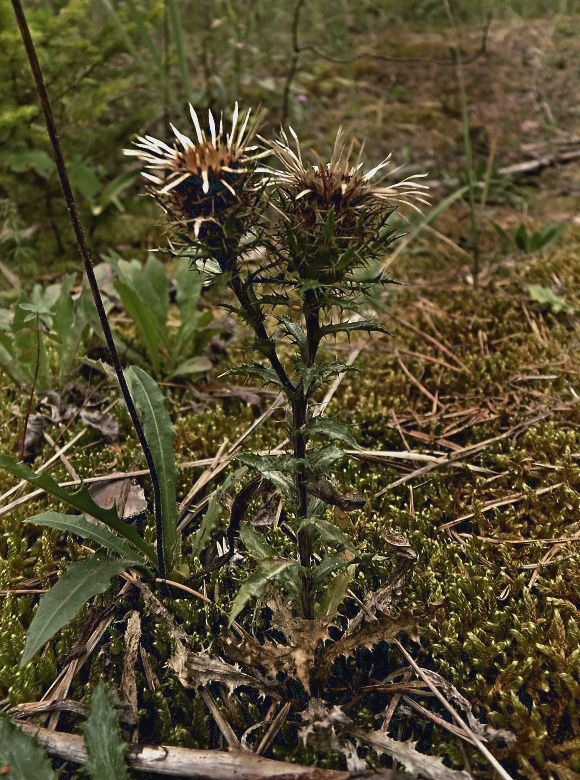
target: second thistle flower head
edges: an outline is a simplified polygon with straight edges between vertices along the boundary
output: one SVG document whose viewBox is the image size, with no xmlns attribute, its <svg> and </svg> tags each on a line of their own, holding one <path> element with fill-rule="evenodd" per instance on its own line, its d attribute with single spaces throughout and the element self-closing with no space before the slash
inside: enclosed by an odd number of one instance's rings
<svg viewBox="0 0 580 780">
<path fill-rule="evenodd" d="M 294 141 L 294 150 L 286 134 L 282 129 L 280 139 L 265 142 L 279 161 L 281 169 L 261 168 L 262 172 L 267 173 L 269 184 L 274 184 L 280 195 L 280 210 L 285 219 L 290 240 L 291 265 L 301 277 L 328 283 L 338 282 L 354 265 L 363 265 L 379 244 L 379 235 L 388 216 L 403 204 L 418 210 L 417 203 L 426 203 L 425 194 L 426 186 L 416 181 L 417 175 L 386 185 L 384 176 L 374 183 L 370 180 L 390 164 L 390 156 L 366 174 L 362 172 L 361 150 L 353 163 L 353 144 L 346 148 L 342 129 L 338 131 L 331 159 L 328 163 L 308 164 L 304 162 L 298 138 L 293 130 L 289 129 Z"/>
<path fill-rule="evenodd" d="M 214 232 L 212 225 L 223 228 L 234 211 L 244 204 L 250 192 L 250 183 L 256 168 L 256 161 L 264 154 L 252 143 L 260 118 L 250 119 L 250 109 L 241 117 L 236 102 L 230 131 L 225 133 L 221 116 L 218 127 L 210 109 L 208 115 L 209 133 L 202 129 L 197 113 L 190 104 L 190 112 L 195 132 L 195 141 L 171 125 L 175 138 L 172 145 L 148 135 L 136 138 L 135 149 L 125 150 L 125 154 L 138 157 L 144 164 L 143 176 L 155 185 L 152 194 L 158 199 L 180 231 L 192 233 L 196 240 Z"/>
</svg>

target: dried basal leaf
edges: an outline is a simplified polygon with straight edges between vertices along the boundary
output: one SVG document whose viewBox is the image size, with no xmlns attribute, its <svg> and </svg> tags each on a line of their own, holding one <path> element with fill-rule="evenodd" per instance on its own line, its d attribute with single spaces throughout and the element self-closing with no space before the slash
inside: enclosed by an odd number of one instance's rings
<svg viewBox="0 0 580 780">
<path fill-rule="evenodd" d="M 134 610 L 127 615 L 127 626 L 124 637 L 126 650 L 124 658 L 120 692 L 121 699 L 127 706 L 128 719 L 127 722 L 131 725 L 137 725 L 138 707 L 137 687 L 135 669 L 141 635 L 141 623 L 138 611 Z"/>
<path fill-rule="evenodd" d="M 324 701 L 318 698 L 312 698 L 302 713 L 303 726 L 299 729 L 299 734 L 304 744 L 316 750 L 328 753 L 342 753 L 343 749 L 336 732 L 336 726 L 352 725 L 352 721 L 337 705 L 328 710 Z"/>
<path fill-rule="evenodd" d="M 440 758 L 418 753 L 412 741 L 402 742 L 395 740 L 380 732 L 363 732 L 357 731 L 351 733 L 363 742 L 371 746 L 379 755 L 385 753 L 398 762 L 402 764 L 407 771 L 428 780 L 473 780 L 469 772 L 454 770 L 444 765 Z"/>
<path fill-rule="evenodd" d="M 374 620 L 367 622 L 360 622 L 355 630 L 345 634 L 342 638 L 331 644 L 323 650 L 319 660 L 316 676 L 318 680 L 325 681 L 329 675 L 334 662 L 339 656 L 351 656 L 359 649 L 365 647 L 370 648 L 382 641 L 391 642 L 402 633 L 406 633 L 412 636 L 416 636 L 416 620 L 411 613 L 404 611 L 397 616 L 386 614 L 381 614 Z"/>
<path fill-rule="evenodd" d="M 311 674 L 321 645 L 328 636 L 329 621 L 294 618 L 282 596 L 278 591 L 274 591 L 266 601 L 274 613 L 273 625 L 286 637 L 286 644 L 266 641 L 262 644 L 250 637 L 244 637 L 237 645 L 230 641 L 224 643 L 224 650 L 230 659 L 250 669 L 263 668 L 268 676 L 274 680 L 279 673 L 283 673 L 300 682 L 308 692 Z"/>
<path fill-rule="evenodd" d="M 42 448 L 43 435 L 45 423 L 45 416 L 41 414 L 35 414 L 28 417 L 22 450 L 22 460 L 26 463 L 32 463 L 41 452 Z"/>
<path fill-rule="evenodd" d="M 482 723 L 474 716 L 471 703 L 448 681 L 435 672 L 427 669 L 422 669 L 423 674 L 435 685 L 441 689 L 447 699 L 452 703 L 458 706 L 464 713 L 468 722 L 469 726 L 473 732 L 487 741 L 502 741 L 509 745 L 514 743 L 517 739 L 516 735 L 503 729 L 496 729 L 486 724 Z"/>
<path fill-rule="evenodd" d="M 94 483 L 89 487 L 89 492 L 96 503 L 103 508 L 111 508 L 116 505 L 122 519 L 130 519 L 137 516 L 146 511 L 147 507 L 144 490 L 130 479 L 126 478 Z"/>
<path fill-rule="evenodd" d="M 350 634 L 359 629 L 360 625 L 382 614 L 387 614 L 392 610 L 395 597 L 401 593 L 409 578 L 411 570 L 418 558 L 403 534 L 393 534 L 397 542 L 397 549 L 401 548 L 402 554 L 393 565 L 385 585 L 375 591 L 369 593 L 365 596 L 363 609 L 353 618 L 349 621 L 345 636 Z"/>
<path fill-rule="evenodd" d="M 217 682 L 225 686 L 230 692 L 241 686 L 250 686 L 255 688 L 265 695 L 280 698 L 281 690 L 278 684 L 268 680 L 258 673 L 248 674 L 242 671 L 237 664 L 229 664 L 217 656 L 213 656 L 207 651 L 195 653 L 188 650 L 181 642 L 177 642 L 176 651 L 167 664 L 177 675 L 179 680 L 186 688 L 197 689 L 204 687 L 211 682 Z"/>
</svg>

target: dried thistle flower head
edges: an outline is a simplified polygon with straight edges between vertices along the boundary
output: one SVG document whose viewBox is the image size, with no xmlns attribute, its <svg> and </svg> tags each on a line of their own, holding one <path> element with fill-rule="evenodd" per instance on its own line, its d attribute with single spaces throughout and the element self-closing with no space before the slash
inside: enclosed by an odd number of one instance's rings
<svg viewBox="0 0 580 780">
<path fill-rule="evenodd" d="M 426 204 L 425 194 L 426 186 L 416 181 L 422 174 L 411 176 L 401 181 L 386 185 L 385 180 L 395 172 L 384 175 L 374 184 L 370 181 L 390 164 L 390 156 L 367 173 L 362 173 L 362 147 L 353 163 L 353 143 L 347 149 L 342 128 L 338 131 L 331 159 L 328 163 L 308 164 L 304 162 L 298 138 L 293 129 L 288 128 L 296 146 L 293 150 L 286 133 L 282 130 L 280 138 L 271 142 L 261 138 L 274 154 L 281 165 L 281 170 L 263 166 L 260 170 L 267 175 L 267 183 L 275 186 L 280 196 L 280 210 L 287 223 L 287 233 L 291 238 L 295 269 L 305 278 L 318 278 L 321 282 L 338 281 L 354 265 L 360 265 L 371 258 L 380 231 L 389 215 L 401 205 L 406 205 L 418 210 L 418 203 Z"/>
<path fill-rule="evenodd" d="M 256 168 L 256 161 L 265 154 L 255 145 L 250 145 L 255 135 L 260 117 L 250 118 L 251 108 L 241 117 L 236 101 L 230 133 L 224 132 L 222 116 L 217 127 L 211 111 L 208 110 L 209 136 L 202 128 L 197 114 L 190 103 L 190 111 L 196 135 L 196 142 L 171 125 L 176 139 L 171 146 L 151 136 L 138 137 L 135 143 L 137 149 L 124 150 L 127 155 L 136 156 L 146 165 L 142 175 L 156 186 L 151 191 L 166 210 L 174 224 L 193 234 L 196 239 L 203 237 L 212 223 L 222 227 L 235 209 L 245 202 L 245 195 L 251 191 L 249 185 Z"/>
</svg>

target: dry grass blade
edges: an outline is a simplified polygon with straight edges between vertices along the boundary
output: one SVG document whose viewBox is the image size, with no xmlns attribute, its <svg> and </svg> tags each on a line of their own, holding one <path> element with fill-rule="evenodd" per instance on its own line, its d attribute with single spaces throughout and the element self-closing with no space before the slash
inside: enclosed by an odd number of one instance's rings
<svg viewBox="0 0 580 780">
<path fill-rule="evenodd" d="M 228 745 L 230 749 L 240 750 L 241 746 L 240 742 L 232 727 L 220 711 L 215 700 L 207 688 L 200 689 L 201 696 L 213 717 L 221 733 Z"/>
<path fill-rule="evenodd" d="M 468 726 L 455 709 L 439 691 L 434 683 L 430 680 L 428 675 L 421 669 L 397 639 L 393 641 L 416 673 L 428 686 L 458 724 L 459 728 L 463 730 L 467 740 L 472 741 L 479 750 L 503 780 L 512 780 L 511 777 L 499 763 L 482 742 L 480 738 Z"/>
<path fill-rule="evenodd" d="M 528 497 L 523 493 L 517 493 L 505 498 L 488 502 L 481 507 L 478 511 L 480 513 L 485 513 L 497 508 L 512 505 L 521 501 Z M 445 530 L 453 527 L 468 519 L 474 518 L 477 513 L 473 512 L 462 516 L 461 517 L 443 524 L 439 526 L 439 530 Z M 543 495 L 554 491 L 566 484 L 562 481 L 553 485 L 533 491 L 536 496 Z"/>
</svg>

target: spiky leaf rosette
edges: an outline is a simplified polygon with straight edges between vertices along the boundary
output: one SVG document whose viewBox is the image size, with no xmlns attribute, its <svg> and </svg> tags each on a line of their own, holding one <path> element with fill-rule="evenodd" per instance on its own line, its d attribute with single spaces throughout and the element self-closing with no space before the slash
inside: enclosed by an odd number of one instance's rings
<svg viewBox="0 0 580 780">
<path fill-rule="evenodd" d="M 330 161 L 325 164 L 318 160 L 316 164 L 309 164 L 303 160 L 299 139 L 293 129 L 288 129 L 295 143 L 293 148 L 286 132 L 282 130 L 279 139 L 272 141 L 261 139 L 274 154 L 281 167 L 277 169 L 264 166 L 259 170 L 267 175 L 266 184 L 275 186 L 279 199 L 279 210 L 284 218 L 285 226 L 282 241 L 288 255 L 289 268 L 305 280 L 314 280 L 330 285 L 341 282 L 348 273 L 358 266 L 364 265 L 377 257 L 392 240 L 392 233 L 385 227 L 386 219 L 401 205 L 407 205 L 418 210 L 417 203 L 426 203 L 425 194 L 426 186 L 416 181 L 420 174 L 386 185 L 386 174 L 373 184 L 372 179 L 390 164 L 390 156 L 367 173 L 362 173 L 362 148 L 353 163 L 353 144 L 346 146 L 342 129 L 338 131 Z"/>
<path fill-rule="evenodd" d="M 148 135 L 136 138 L 135 149 L 125 150 L 125 154 L 135 156 L 144 163 L 143 176 L 155 186 L 151 188 L 151 193 L 165 209 L 178 233 L 190 243 L 194 243 L 206 248 L 217 259 L 224 258 L 224 247 L 232 248 L 248 230 L 247 218 L 256 198 L 256 163 L 264 154 L 252 142 L 260 120 L 260 116 L 250 119 L 251 109 L 241 115 L 236 101 L 230 132 L 224 132 L 223 115 L 217 126 L 212 111 L 208 110 L 208 133 L 202 128 L 197 114 L 190 103 L 190 112 L 195 131 L 195 141 L 171 125 L 175 138 L 172 145 Z"/>
</svg>

